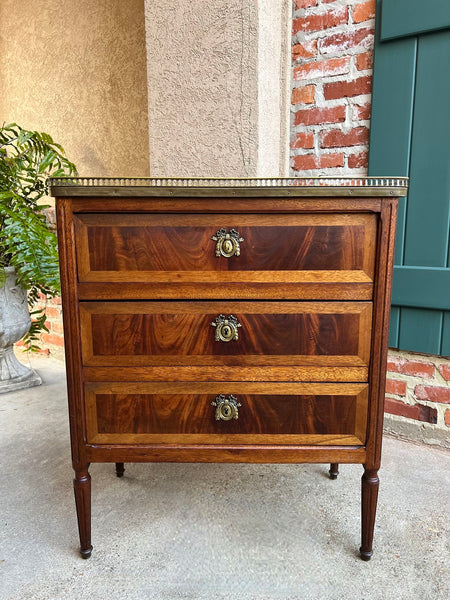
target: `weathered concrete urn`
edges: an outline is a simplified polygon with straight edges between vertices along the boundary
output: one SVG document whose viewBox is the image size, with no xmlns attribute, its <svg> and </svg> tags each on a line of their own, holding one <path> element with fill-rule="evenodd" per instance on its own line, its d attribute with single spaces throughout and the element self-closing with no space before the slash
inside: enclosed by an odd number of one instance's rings
<svg viewBox="0 0 450 600">
<path fill-rule="evenodd" d="M 19 362 L 14 353 L 13 344 L 21 339 L 29 329 L 31 322 L 28 306 L 26 290 L 17 284 L 15 271 L 13 267 L 5 267 L 6 280 L 0 288 L 0 393 L 5 393 L 42 384 L 42 380 L 36 372 Z"/>
</svg>

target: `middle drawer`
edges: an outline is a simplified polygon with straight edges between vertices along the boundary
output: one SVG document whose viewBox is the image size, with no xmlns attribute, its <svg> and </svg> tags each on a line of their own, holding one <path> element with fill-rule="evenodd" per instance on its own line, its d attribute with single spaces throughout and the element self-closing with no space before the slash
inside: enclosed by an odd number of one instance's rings
<svg viewBox="0 0 450 600">
<path fill-rule="evenodd" d="M 338 367 L 368 367 L 370 357 L 372 306 L 369 302 L 235 302 L 218 301 L 204 302 L 80 302 L 83 362 L 85 366 L 121 366 L 140 367 L 163 366 L 215 366 L 238 367 L 290 365 L 295 366 L 308 365 Z"/>
</svg>

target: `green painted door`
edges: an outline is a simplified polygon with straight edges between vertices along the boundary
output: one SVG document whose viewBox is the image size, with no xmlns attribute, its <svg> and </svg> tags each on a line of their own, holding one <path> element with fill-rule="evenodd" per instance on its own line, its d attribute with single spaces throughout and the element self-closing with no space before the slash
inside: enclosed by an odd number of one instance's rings
<svg viewBox="0 0 450 600">
<path fill-rule="evenodd" d="M 369 174 L 373 176 L 405 175 L 410 177 L 409 197 L 401 200 L 396 245 L 390 339 L 389 346 L 407 350 L 435 354 L 450 355 L 450 53 L 450 0 L 377 0 L 377 8 L 374 74 L 369 161 Z"/>
</svg>

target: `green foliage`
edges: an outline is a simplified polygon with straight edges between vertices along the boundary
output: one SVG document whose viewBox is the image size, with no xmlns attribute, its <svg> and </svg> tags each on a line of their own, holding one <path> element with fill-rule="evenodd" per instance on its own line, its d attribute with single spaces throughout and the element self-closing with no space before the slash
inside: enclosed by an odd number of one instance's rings
<svg viewBox="0 0 450 600">
<path fill-rule="evenodd" d="M 57 244 L 56 235 L 46 220 L 45 211 L 49 206 L 39 202 L 47 193 L 47 177 L 53 176 L 77 175 L 75 165 L 66 158 L 63 148 L 46 133 L 25 130 L 13 123 L 0 127 L 0 286 L 5 280 L 4 267 L 11 266 L 15 268 L 19 284 L 28 289 L 28 299 L 31 310 L 40 292 L 50 297 L 60 295 L 60 288 Z M 27 335 L 27 340 L 31 349 L 37 349 L 36 341 L 41 330 L 45 330 L 45 315 L 40 311 L 31 311 L 34 319 L 31 331 Z"/>
<path fill-rule="evenodd" d="M 31 311 L 30 314 L 32 320 L 30 328 L 26 335 L 24 336 L 23 341 L 25 345 L 26 351 L 37 352 L 40 350 L 39 343 L 39 338 L 42 331 L 49 332 L 49 331 L 46 325 L 46 318 L 45 309 L 37 309 Z"/>
</svg>

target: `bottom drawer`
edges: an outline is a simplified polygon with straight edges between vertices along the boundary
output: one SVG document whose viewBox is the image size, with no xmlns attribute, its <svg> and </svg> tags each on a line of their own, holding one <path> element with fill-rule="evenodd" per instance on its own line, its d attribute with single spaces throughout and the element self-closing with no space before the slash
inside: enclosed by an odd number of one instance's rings
<svg viewBox="0 0 450 600">
<path fill-rule="evenodd" d="M 368 400 L 368 384 L 312 384 L 282 383 L 276 384 L 254 383 L 135 383 L 122 382 L 118 383 L 85 383 L 87 441 L 91 444 L 228 444 L 360 445 L 365 444 Z"/>
</svg>

